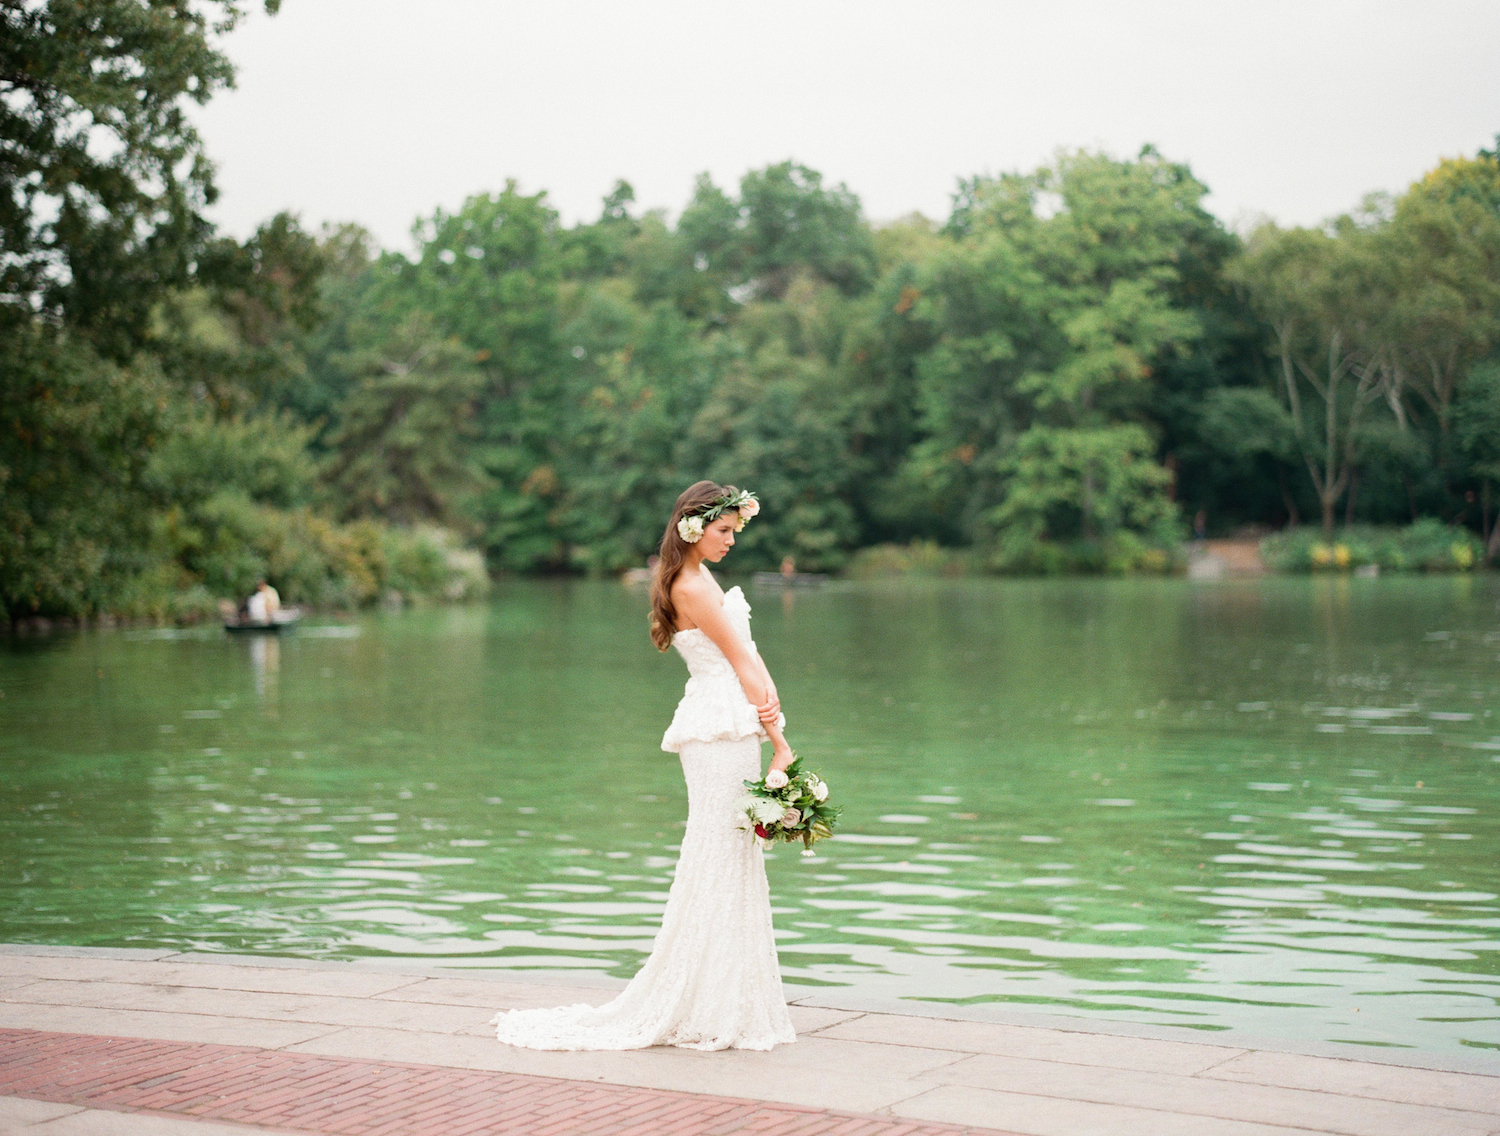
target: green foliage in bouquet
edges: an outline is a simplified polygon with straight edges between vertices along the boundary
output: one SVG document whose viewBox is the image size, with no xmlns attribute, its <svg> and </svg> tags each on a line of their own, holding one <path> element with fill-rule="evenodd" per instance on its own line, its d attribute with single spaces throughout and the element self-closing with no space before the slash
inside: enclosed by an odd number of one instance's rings
<svg viewBox="0 0 1500 1136">
<path fill-rule="evenodd" d="M 768 787 L 765 780 L 743 782 L 749 794 L 744 801 L 745 810 L 757 837 L 767 841 L 802 842 L 805 855 L 811 855 L 814 842 L 831 836 L 841 809 L 827 802 L 828 786 L 817 774 L 803 769 L 801 757 L 796 757 L 786 769 L 787 785 L 776 788 Z"/>
</svg>

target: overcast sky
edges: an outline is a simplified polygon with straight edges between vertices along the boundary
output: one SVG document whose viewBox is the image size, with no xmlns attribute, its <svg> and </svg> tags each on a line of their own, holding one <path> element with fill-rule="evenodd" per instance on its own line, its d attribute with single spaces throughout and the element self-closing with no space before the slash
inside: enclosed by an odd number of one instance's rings
<svg viewBox="0 0 1500 1136">
<path fill-rule="evenodd" d="M 854 189 L 875 221 L 918 211 L 943 219 L 958 177 L 1036 167 L 1061 147 L 1090 147 L 1131 156 L 1147 141 L 1190 166 L 1212 191 L 1208 206 L 1232 225 L 1262 213 L 1285 223 L 1311 223 L 1352 207 L 1371 189 L 1400 190 L 1442 157 L 1474 152 L 1500 132 L 1500 2 L 1302 0 L 1043 2 L 780 0 L 579 1 L 575 0 L 284 0 L 282 14 L 249 18 L 224 44 L 239 69 L 238 89 L 220 95 L 197 115 L 220 174 L 219 223 L 241 237 L 280 208 L 299 212 L 306 223 L 357 220 L 388 247 L 407 248 L 412 220 L 514 179 L 529 193 L 545 189 L 565 220 L 591 219 L 617 177 L 633 183 L 641 207 L 680 211 L 700 171 L 731 187 L 746 170 L 791 157 Z"/>
</svg>

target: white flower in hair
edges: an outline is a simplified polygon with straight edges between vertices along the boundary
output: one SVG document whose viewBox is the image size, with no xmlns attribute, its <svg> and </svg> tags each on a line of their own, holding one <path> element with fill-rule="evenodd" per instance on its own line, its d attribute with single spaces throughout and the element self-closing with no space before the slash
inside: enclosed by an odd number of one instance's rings
<svg viewBox="0 0 1500 1136">
<path fill-rule="evenodd" d="M 745 493 L 737 507 L 739 514 L 743 520 L 753 519 L 758 513 L 760 509 L 759 503 L 752 495 Z"/>
<path fill-rule="evenodd" d="M 701 539 L 704 531 L 704 522 L 702 517 L 694 515 L 680 518 L 677 525 L 677 530 L 681 539 L 686 543 L 695 544 Z"/>
</svg>

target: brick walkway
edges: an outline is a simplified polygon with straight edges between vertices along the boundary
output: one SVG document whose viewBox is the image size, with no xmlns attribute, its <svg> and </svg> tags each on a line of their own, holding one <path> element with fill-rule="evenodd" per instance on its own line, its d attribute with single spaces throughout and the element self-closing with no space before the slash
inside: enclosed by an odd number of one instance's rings
<svg viewBox="0 0 1500 1136">
<path fill-rule="evenodd" d="M 721 1136 L 736 1133 L 784 1136 L 998 1136 L 991 1131 L 721 1097 L 507 1073 L 456 1070 L 431 1066 L 329 1058 L 226 1045 L 194 1044 L 19 1029 L 0 1029 L 0 1095 L 82 1106 L 349 1136 L 477 1136 L 516 1133 L 538 1136 Z"/>
</svg>

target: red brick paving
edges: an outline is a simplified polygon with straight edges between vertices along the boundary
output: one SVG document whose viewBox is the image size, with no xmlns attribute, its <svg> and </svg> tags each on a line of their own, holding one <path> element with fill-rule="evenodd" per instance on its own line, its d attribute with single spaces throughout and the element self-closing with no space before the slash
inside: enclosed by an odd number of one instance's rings
<svg viewBox="0 0 1500 1136">
<path fill-rule="evenodd" d="M 514 1133 L 530 1136 L 730 1136 L 1004 1136 L 993 1131 L 714 1096 L 526 1075 L 305 1055 L 235 1046 L 186 1043 L 0 1028 L 0 1095 L 121 1111 L 162 1114 L 342 1136 L 495 1136 Z"/>
</svg>

